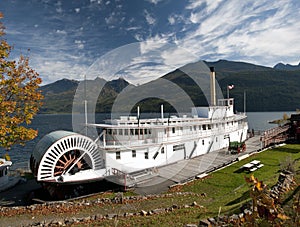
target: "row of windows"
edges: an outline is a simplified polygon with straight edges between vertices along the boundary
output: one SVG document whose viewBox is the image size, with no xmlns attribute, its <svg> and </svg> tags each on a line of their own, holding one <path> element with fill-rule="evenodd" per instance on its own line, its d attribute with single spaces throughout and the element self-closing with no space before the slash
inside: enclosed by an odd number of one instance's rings
<svg viewBox="0 0 300 227">
<path fill-rule="evenodd" d="M 149 135 L 152 133 L 151 129 L 146 129 L 140 128 L 138 129 L 107 129 L 106 132 L 109 135 L 145 135 Z M 190 126 L 190 131 L 196 131 L 197 129 L 200 130 L 210 130 L 215 126 L 213 125 L 207 124 L 209 125 L 198 125 Z M 177 130 L 183 131 L 183 127 L 176 127 L 172 127 L 172 133 L 175 133 L 177 128 Z M 234 122 L 227 122 L 227 126 L 231 123 L 232 126 Z M 165 134 L 167 133 L 167 129 L 164 130 Z M 223 122 L 222 127 L 226 126 L 225 125 Z M 217 125 L 216 127 L 218 127 Z"/>
<path fill-rule="evenodd" d="M 183 144 L 177 144 L 179 145 L 174 145 L 173 147 L 173 151 L 183 150 L 185 149 L 185 145 Z M 121 159 L 121 155 L 120 151 L 117 151 L 116 154 L 116 159 Z M 144 155 L 145 159 L 149 159 L 149 152 L 144 152 Z M 132 150 L 132 158 L 136 158 L 136 150 Z M 160 151 L 161 154 L 164 154 L 165 152 L 165 147 L 162 147 Z M 153 157 L 153 159 L 156 159 L 157 155 L 158 157 L 159 152 L 156 152 Z M 205 140 L 203 138 L 202 143 L 203 146 L 205 144 Z M 216 141 L 217 143 L 218 139 L 216 136 Z"/>
<path fill-rule="evenodd" d="M 180 144 L 178 145 L 174 145 L 173 147 L 173 151 L 184 150 L 185 149 L 185 145 L 184 144 Z"/>
<path fill-rule="evenodd" d="M 116 134 L 121 135 L 146 135 L 151 134 L 151 129 L 145 129 L 139 128 L 141 129 L 107 129 L 106 133 L 109 135 L 118 135 Z"/>
<path fill-rule="evenodd" d="M 121 159 L 121 153 L 122 152 L 118 151 L 116 153 L 116 159 Z M 149 159 L 149 152 L 144 152 L 144 155 L 145 159 Z M 132 158 L 136 158 L 136 150 L 132 150 Z M 165 153 L 165 149 L 163 146 L 161 149 L 161 154 L 164 154 Z M 153 159 L 156 159 L 157 155 L 158 157 L 159 152 L 156 152 L 153 157 Z"/>
<path fill-rule="evenodd" d="M 196 131 L 197 129 L 199 130 L 203 129 L 201 130 L 210 130 L 215 126 L 213 125 L 207 124 L 209 125 L 198 125 L 190 126 L 190 131 L 194 131 L 192 130 Z M 176 131 L 176 127 L 172 127 L 172 133 L 175 133 Z M 182 131 L 183 131 L 183 127 L 177 127 L 177 130 Z M 167 129 L 164 130 L 165 134 L 167 133 Z M 223 128 L 225 125 L 226 124 L 222 124 Z M 227 125 L 229 125 L 229 122 L 227 122 Z M 233 125 L 233 122 L 230 123 Z M 218 127 L 217 125 L 216 127 Z"/>
</svg>

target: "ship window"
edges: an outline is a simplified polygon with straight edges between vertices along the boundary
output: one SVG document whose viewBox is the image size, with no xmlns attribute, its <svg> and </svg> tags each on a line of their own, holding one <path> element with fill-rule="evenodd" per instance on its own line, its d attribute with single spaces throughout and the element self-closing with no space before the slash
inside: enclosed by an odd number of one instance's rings
<svg viewBox="0 0 300 227">
<path fill-rule="evenodd" d="M 185 149 L 185 148 L 184 144 L 180 144 L 178 145 L 174 145 L 173 147 L 173 151 L 176 151 Z"/>
<path fill-rule="evenodd" d="M 192 126 L 190 126 L 190 131 L 192 131 Z"/>
<path fill-rule="evenodd" d="M 154 154 L 153 159 L 156 159 L 157 155 L 158 157 L 159 152 L 158 151 Z"/>
<path fill-rule="evenodd" d="M 151 129 L 148 129 L 148 134 L 151 134 Z"/>
<path fill-rule="evenodd" d="M 218 137 L 216 137 L 216 142 L 218 142 Z"/>
<path fill-rule="evenodd" d="M 117 153 L 116 151 L 116 159 L 121 159 L 121 155 L 119 150 Z"/>
<path fill-rule="evenodd" d="M 138 130 L 140 131 L 140 135 L 141 135 L 145 134 L 143 133 L 143 129 Z"/>
<path fill-rule="evenodd" d="M 149 157 L 149 153 L 147 152 L 143 153 L 145 154 L 145 159 L 148 159 Z"/>
<path fill-rule="evenodd" d="M 128 135 L 128 129 L 125 129 L 125 130 L 124 134 L 127 135 Z"/>
<path fill-rule="evenodd" d="M 123 129 L 119 129 L 119 135 L 123 135 Z"/>
<path fill-rule="evenodd" d="M 161 154 L 164 154 L 165 152 L 164 147 L 162 147 L 161 150 Z"/>
<path fill-rule="evenodd" d="M 204 145 L 204 140 L 202 140 L 202 145 Z"/>
<path fill-rule="evenodd" d="M 132 150 L 132 157 L 135 158 L 136 156 L 136 150 Z"/>
<path fill-rule="evenodd" d="M 203 130 L 206 130 L 206 125 L 204 125 L 202 126 Z"/>
<path fill-rule="evenodd" d="M 112 134 L 112 130 L 111 129 L 107 129 L 107 134 L 110 135 Z"/>
<path fill-rule="evenodd" d="M 211 125 L 208 125 L 208 130 L 212 129 L 211 128 Z"/>
<path fill-rule="evenodd" d="M 199 130 L 201 130 L 201 126 L 199 124 Z"/>
<path fill-rule="evenodd" d="M 194 131 L 198 130 L 196 128 L 196 124 L 194 127 Z"/>
<path fill-rule="evenodd" d="M 172 133 L 175 133 L 175 127 L 172 128 Z"/>
<path fill-rule="evenodd" d="M 165 127 L 164 132 L 165 135 L 167 133 L 167 129 Z"/>
<path fill-rule="evenodd" d="M 112 132 L 113 135 L 116 135 L 117 133 L 116 129 L 113 129 Z"/>
<path fill-rule="evenodd" d="M 134 129 L 130 129 L 130 135 L 134 135 Z"/>
<path fill-rule="evenodd" d="M 139 135 L 139 129 L 135 129 L 135 135 Z"/>
</svg>

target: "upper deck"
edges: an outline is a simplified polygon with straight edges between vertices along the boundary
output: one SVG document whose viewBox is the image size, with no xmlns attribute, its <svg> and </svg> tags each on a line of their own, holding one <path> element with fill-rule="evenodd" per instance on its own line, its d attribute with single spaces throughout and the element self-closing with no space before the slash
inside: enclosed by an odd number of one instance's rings
<svg viewBox="0 0 300 227">
<path fill-rule="evenodd" d="M 246 121 L 247 117 L 244 113 L 240 114 L 233 114 L 233 99 L 219 100 L 219 102 L 224 103 L 224 105 L 205 107 L 193 107 L 191 116 L 183 115 L 182 117 L 172 116 L 168 118 L 161 117 L 161 118 L 140 119 L 136 116 L 122 116 L 118 119 L 105 120 L 105 124 L 90 124 L 90 126 L 94 126 L 102 129 L 100 136 L 101 146 L 107 149 L 117 149 L 123 146 L 148 146 L 152 144 L 169 143 L 174 143 L 186 140 L 198 139 L 202 137 L 207 137 L 222 133 L 229 133 L 235 130 L 247 127 Z"/>
</svg>

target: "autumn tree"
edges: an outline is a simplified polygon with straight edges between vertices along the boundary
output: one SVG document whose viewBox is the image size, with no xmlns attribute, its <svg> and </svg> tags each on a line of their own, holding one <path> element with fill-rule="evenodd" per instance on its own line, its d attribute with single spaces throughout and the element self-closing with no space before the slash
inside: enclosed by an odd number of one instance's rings
<svg viewBox="0 0 300 227">
<path fill-rule="evenodd" d="M 29 125 L 41 106 L 43 97 L 39 88 L 42 81 L 37 72 L 30 68 L 29 63 L 29 58 L 21 55 L 17 62 L 9 59 L 12 48 L 3 37 L 4 35 L 4 27 L 0 20 L 0 23 L 0 146 L 8 150 L 14 145 L 19 144 L 24 145 L 25 142 L 31 140 L 37 136 L 37 130 L 28 127 Z M 0 12 L 0 19 L 4 17 Z"/>
</svg>

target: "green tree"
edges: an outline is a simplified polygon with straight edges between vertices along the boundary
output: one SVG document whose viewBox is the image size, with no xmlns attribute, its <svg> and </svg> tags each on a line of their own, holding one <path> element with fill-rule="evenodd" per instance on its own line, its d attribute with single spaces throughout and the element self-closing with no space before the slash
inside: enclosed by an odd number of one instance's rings
<svg viewBox="0 0 300 227">
<path fill-rule="evenodd" d="M 37 72 L 30 68 L 29 63 L 29 58 L 21 55 L 17 63 L 9 58 L 12 48 L 3 37 L 4 35 L 4 27 L 2 22 L 0 22 L 0 146 L 8 150 L 15 144 L 19 144 L 24 145 L 24 143 L 36 137 L 38 131 L 28 127 L 31 121 L 38 111 L 42 104 L 43 97 L 39 88 L 42 81 Z M 0 20 L 4 15 L 0 12 Z"/>
</svg>

